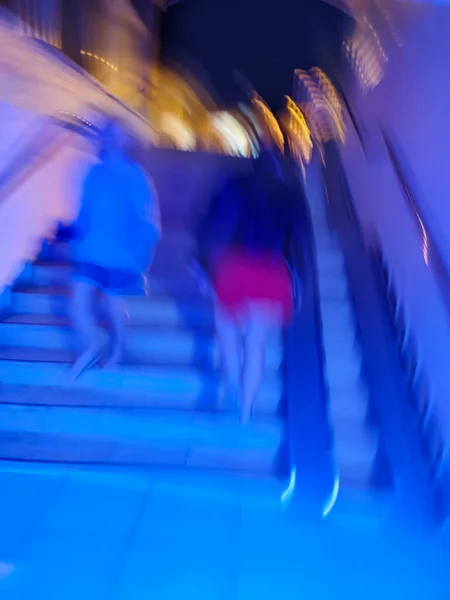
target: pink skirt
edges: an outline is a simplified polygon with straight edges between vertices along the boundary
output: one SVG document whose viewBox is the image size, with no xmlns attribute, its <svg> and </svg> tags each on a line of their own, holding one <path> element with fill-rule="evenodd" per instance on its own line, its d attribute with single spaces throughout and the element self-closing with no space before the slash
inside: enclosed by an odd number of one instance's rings
<svg viewBox="0 0 450 600">
<path fill-rule="evenodd" d="M 237 314 L 249 300 L 269 302 L 273 302 L 282 308 L 284 325 L 287 326 L 291 323 L 293 315 L 293 286 L 290 272 L 283 257 L 275 257 L 268 253 L 256 253 L 252 254 L 244 251 L 234 249 L 226 251 L 220 255 L 215 263 L 215 292 L 218 299 L 231 313 Z"/>
</svg>

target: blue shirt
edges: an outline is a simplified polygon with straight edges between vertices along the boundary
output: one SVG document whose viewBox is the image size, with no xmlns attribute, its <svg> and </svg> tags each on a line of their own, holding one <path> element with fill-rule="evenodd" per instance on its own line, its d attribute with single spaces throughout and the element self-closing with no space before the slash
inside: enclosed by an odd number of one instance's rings
<svg viewBox="0 0 450 600">
<path fill-rule="evenodd" d="M 245 175 L 231 176 L 225 181 L 218 193 L 214 195 L 206 213 L 197 228 L 198 252 L 201 262 L 206 266 L 209 262 L 209 257 L 221 248 L 238 247 L 249 252 L 268 252 L 275 256 L 284 256 L 293 230 L 298 225 L 299 219 L 296 203 L 299 190 L 294 191 L 280 179 L 272 176 L 265 177 L 259 173 L 251 172 Z"/>
<path fill-rule="evenodd" d="M 73 258 L 78 262 L 84 262 L 107 268 L 114 268 L 143 273 L 148 269 L 153 252 L 160 235 L 160 223 L 158 201 L 151 183 L 139 166 L 121 156 L 107 155 L 104 161 L 92 167 L 84 181 L 80 211 L 74 226 L 76 236 L 73 245 Z"/>
</svg>

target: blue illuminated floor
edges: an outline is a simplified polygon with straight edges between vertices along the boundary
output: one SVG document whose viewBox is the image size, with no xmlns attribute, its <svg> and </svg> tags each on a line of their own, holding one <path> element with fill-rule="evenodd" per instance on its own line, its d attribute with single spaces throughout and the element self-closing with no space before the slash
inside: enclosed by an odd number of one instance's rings
<svg viewBox="0 0 450 600">
<path fill-rule="evenodd" d="M 379 526 L 363 522 L 351 525 L 331 519 L 315 526 L 303 522 L 299 516 L 286 517 L 269 499 L 272 495 L 271 485 L 259 482 L 233 481 L 193 476 L 125 474 L 94 471 L 35 471 L 13 472 L 5 466 L 0 472 L 0 599 L 5 600 L 103 600 L 182 600 L 192 598 L 199 600 L 287 600 L 352 599 L 447 600 L 450 596 L 450 576 L 445 574 L 444 540 L 421 539 L 418 534 L 399 526 L 388 534 Z M 259 503 L 260 495 L 268 500 Z"/>
</svg>

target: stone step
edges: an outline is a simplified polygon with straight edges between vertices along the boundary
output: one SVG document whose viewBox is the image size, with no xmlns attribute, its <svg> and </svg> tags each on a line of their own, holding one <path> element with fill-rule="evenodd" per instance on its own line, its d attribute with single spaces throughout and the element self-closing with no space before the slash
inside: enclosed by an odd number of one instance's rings
<svg viewBox="0 0 450 600">
<path fill-rule="evenodd" d="M 347 482 L 354 482 L 358 487 L 363 488 L 367 487 L 373 477 L 378 451 L 378 437 L 366 425 L 364 421 L 360 421 L 356 419 L 335 419 L 333 422 L 333 433 L 335 460 L 342 478 Z"/>
<path fill-rule="evenodd" d="M 236 416 L 199 414 L 182 412 L 111 409 L 90 409 L 4 405 L 0 407 L 0 458 L 10 460 L 118 465 L 153 466 L 216 469 L 270 473 L 277 472 L 277 457 L 283 436 L 283 425 L 275 419 L 268 421 L 254 421 L 246 428 L 241 427 Z"/>
<path fill-rule="evenodd" d="M 243 506 L 267 507 L 281 511 L 282 507 L 282 497 L 287 485 L 286 481 L 270 474 L 233 471 L 229 472 L 219 469 L 184 468 L 139 466 L 135 467 L 127 465 L 99 465 L 48 463 L 39 463 L 31 461 L 0 460 L 0 470 L 4 473 L 38 477 L 59 476 L 75 481 L 87 482 L 100 481 L 114 485 L 124 485 L 150 486 L 171 495 L 181 495 L 188 498 L 202 498 L 213 502 Z"/>
<path fill-rule="evenodd" d="M 328 216 L 322 212 L 316 211 L 315 211 L 311 213 L 312 219 L 313 229 L 316 235 L 317 234 L 318 234 L 326 228 L 328 220 Z"/>
<path fill-rule="evenodd" d="M 370 488 L 367 489 L 341 488 L 334 506 L 329 515 L 329 520 L 340 526 L 349 527 L 356 527 L 361 531 L 370 530 L 377 532 L 390 516 L 394 508 L 394 490 L 392 489 L 382 491 Z"/>
<path fill-rule="evenodd" d="M 191 272 L 188 265 L 178 265 L 175 269 L 170 265 L 162 265 L 159 270 L 155 267 L 152 268 L 148 278 L 148 283 L 149 293 L 161 295 L 175 295 L 178 297 L 186 297 L 190 300 L 201 299 L 197 282 Z M 38 288 L 65 288 L 70 284 L 72 269 L 67 263 L 49 263 L 37 262 L 30 266 L 16 281 L 16 286 L 34 286 Z"/>
<path fill-rule="evenodd" d="M 214 310 L 212 301 L 201 297 L 183 298 L 176 298 L 170 295 L 152 293 L 148 296 L 141 296 L 129 297 L 125 299 L 126 307 L 132 323 L 136 326 L 160 325 L 176 327 L 182 325 L 189 327 L 204 327 L 213 330 Z M 25 287 L 15 287 L 11 295 L 11 309 L 14 313 L 23 314 L 67 316 L 69 308 L 69 292 L 65 287 L 49 288 Z"/>
<path fill-rule="evenodd" d="M 319 287 L 319 291 L 321 302 L 332 300 L 342 300 L 347 299 L 349 295 L 348 290 L 348 284 L 345 275 L 341 274 L 328 274 L 319 271 L 318 277 Z"/>
<path fill-rule="evenodd" d="M 324 350 L 326 362 L 326 370 L 330 384 L 338 383 L 342 384 L 359 381 L 361 377 L 362 367 L 362 358 L 358 346 L 349 334 L 342 338 L 341 344 L 339 344 L 339 339 L 334 336 L 329 330 L 323 330 L 323 334 Z"/>
<path fill-rule="evenodd" d="M 214 410 L 223 391 L 223 385 L 214 373 L 206 374 L 202 370 L 191 367 L 168 367 L 125 365 L 115 372 L 94 368 L 85 373 L 71 386 L 70 393 L 79 394 L 76 401 L 83 405 L 96 394 L 96 403 L 100 406 L 143 406 L 192 409 L 196 407 Z M 54 388 L 53 401 L 60 403 L 66 400 L 65 392 L 70 392 L 60 384 L 69 364 L 69 358 L 66 353 L 29 349 L 9 349 L 0 348 L 0 402 L 11 393 L 11 386 L 26 386 L 23 391 L 36 399 L 29 401 L 34 404 L 39 402 L 33 389 Z M 267 376 L 255 404 L 255 412 L 272 413 L 278 412 L 283 393 L 282 374 L 274 377 Z M 86 395 L 85 401 L 80 400 L 82 394 Z M 64 398 L 58 393 L 64 389 Z M 67 403 L 76 402 L 67 397 Z"/>
<path fill-rule="evenodd" d="M 321 319 L 324 328 L 331 329 L 334 331 L 338 328 L 337 335 L 339 337 L 344 329 L 353 333 L 356 326 L 353 308 L 350 302 L 345 300 L 343 301 L 337 301 L 333 302 L 329 301 L 325 301 L 321 303 Z"/>
<path fill-rule="evenodd" d="M 218 366 L 220 360 L 218 344 L 212 336 L 187 329 L 152 327 L 129 327 L 125 343 L 125 351 L 129 361 L 144 364 L 192 365 L 196 364 L 208 366 L 212 368 Z M 0 323 L 0 342 L 2 346 L 41 348 L 55 350 L 69 350 L 75 346 L 75 337 L 71 329 L 65 324 L 58 324 L 58 320 L 49 317 L 46 324 L 35 324 L 24 322 L 24 318 L 17 319 L 13 316 Z M 266 358 L 267 371 L 277 371 L 281 366 L 283 359 L 283 350 L 281 339 L 279 338 L 267 345 Z M 98 328 L 98 337 L 107 343 L 107 336 L 103 329 Z"/>
<path fill-rule="evenodd" d="M 369 396 L 361 377 L 361 355 L 357 341 L 353 308 L 350 300 L 345 262 L 338 238 L 330 230 L 327 224 L 324 211 L 317 209 L 313 217 L 317 251 L 318 273 L 324 348 L 326 359 L 326 373 L 328 384 L 330 421 L 333 431 L 335 460 L 340 475 L 341 489 L 369 490 L 372 485 L 376 461 L 378 456 L 378 438 L 368 426 Z"/>
<path fill-rule="evenodd" d="M 341 274 L 345 274 L 345 266 L 344 259 L 342 253 L 339 249 L 334 249 L 327 251 L 317 251 L 317 265 L 320 272 L 332 273 Z"/>
<path fill-rule="evenodd" d="M 312 202 L 309 206 L 311 215 L 314 222 L 318 221 L 323 222 L 325 221 L 328 215 L 327 207 L 325 203 Z"/>
<path fill-rule="evenodd" d="M 347 297 L 336 300 L 324 297 L 321 303 L 322 336 L 326 362 L 326 370 L 331 389 L 335 385 L 346 387 L 349 383 L 358 381 L 361 375 L 362 363 L 361 354 L 356 336 L 354 316 L 351 303 Z M 338 281 L 342 289 L 347 286 L 345 273 L 339 277 L 323 276 L 322 284 L 322 291 L 327 283 L 332 286 Z"/>
<path fill-rule="evenodd" d="M 328 223 L 321 219 L 313 219 L 313 228 L 316 240 L 321 241 L 332 241 L 334 246 L 334 242 L 338 242 L 338 236 L 329 228 Z M 338 248 L 339 244 L 336 245 Z"/>
<path fill-rule="evenodd" d="M 88 387 L 82 383 L 69 388 L 53 385 L 26 385 L 2 384 L 0 395 L 0 404 L 65 407 L 118 408 L 132 409 L 137 408 L 231 413 L 237 411 L 237 406 L 228 401 L 220 402 L 218 396 L 219 384 L 210 381 L 209 390 L 207 387 L 197 395 L 193 394 L 153 392 L 121 389 L 120 392 L 112 392 L 100 388 Z M 267 394 L 262 394 L 255 406 L 255 413 L 256 417 L 271 415 L 278 413 L 277 407 L 270 403 Z"/>
<path fill-rule="evenodd" d="M 315 231 L 314 234 L 316 250 L 316 254 L 330 254 L 335 255 L 341 252 L 338 240 L 330 234 Z"/>
<path fill-rule="evenodd" d="M 338 312 L 333 319 L 333 315 L 327 314 L 322 314 L 322 329 L 326 337 L 324 341 L 331 346 L 335 346 L 342 341 L 349 347 L 354 347 L 356 340 L 356 325 L 354 322 L 352 317 L 346 318 L 343 315 L 340 319 Z"/>
<path fill-rule="evenodd" d="M 161 492 L 169 497 L 181 495 L 188 499 L 200 499 L 212 503 L 261 509 L 266 508 L 280 512 L 287 506 L 284 494 L 289 483 L 282 477 L 275 477 L 270 473 L 263 473 L 244 471 L 226 471 L 222 469 L 179 468 L 155 466 L 135 467 L 129 466 L 37 463 L 29 461 L 16 461 L 0 460 L 0 467 L 3 472 L 36 476 L 61 475 L 73 481 L 92 482 L 98 483 L 100 481 L 114 485 L 132 484 L 145 487 L 152 486 L 153 490 Z"/>
<path fill-rule="evenodd" d="M 329 229 L 325 224 L 319 223 L 313 221 L 314 238 L 315 238 L 317 252 L 321 252 L 325 251 L 330 252 L 337 253 L 341 252 L 341 249 L 338 237 L 333 233 Z"/>
<path fill-rule="evenodd" d="M 360 381 L 359 384 L 352 386 L 348 385 L 340 387 L 336 386 L 329 390 L 328 395 L 328 400 L 329 412 L 332 422 L 337 419 L 350 421 L 357 420 L 361 422 L 367 420 L 369 409 L 369 401 L 368 392 L 365 386 Z"/>
<path fill-rule="evenodd" d="M 190 266 L 186 256 L 176 264 L 168 263 L 159 253 L 151 267 L 149 279 L 151 289 L 160 293 L 164 291 L 181 294 L 198 294 L 197 282 L 190 272 Z M 18 281 L 24 280 L 37 286 L 52 287 L 69 284 L 71 273 L 71 268 L 67 262 L 53 262 L 38 261 L 26 272 L 27 280 L 22 277 Z M 326 275 L 342 276 L 345 272 L 344 260 L 340 251 L 330 250 L 325 250 L 317 252 L 317 258 L 319 273 Z M 172 274 L 168 278 L 167 273 Z"/>
<path fill-rule="evenodd" d="M 359 379 L 362 369 L 362 357 L 357 344 L 351 337 L 343 338 L 340 345 L 338 339 L 333 338 L 332 343 L 328 342 L 331 335 L 329 331 L 327 332 L 323 331 L 324 345 L 324 349 L 327 367 L 327 372 L 332 376 L 335 374 L 346 375 L 350 378 L 355 379 Z"/>
<path fill-rule="evenodd" d="M 322 320 L 326 320 L 327 318 L 339 320 L 344 319 L 347 321 L 354 322 L 354 315 L 353 304 L 348 296 L 339 299 L 325 298 L 321 298 L 320 304 Z"/>
<path fill-rule="evenodd" d="M 175 285 L 176 289 L 181 289 L 189 280 L 191 288 L 196 284 L 190 271 L 193 255 L 180 255 L 178 256 L 157 254 L 153 259 L 149 261 L 150 276 L 158 280 L 167 285 L 171 284 Z M 40 268 L 52 268 L 56 267 L 65 269 L 67 274 L 70 274 L 72 268 L 70 262 L 70 256 L 62 254 L 48 259 L 39 256 L 32 266 L 36 266 Z"/>
<path fill-rule="evenodd" d="M 350 360 L 357 356 L 359 361 L 360 354 L 359 343 L 354 328 L 342 322 L 340 324 L 337 319 L 333 324 L 328 324 L 322 328 L 324 346 L 328 355 L 330 356 L 330 360 L 335 359 L 339 360 L 340 355 L 346 360 Z"/>
</svg>

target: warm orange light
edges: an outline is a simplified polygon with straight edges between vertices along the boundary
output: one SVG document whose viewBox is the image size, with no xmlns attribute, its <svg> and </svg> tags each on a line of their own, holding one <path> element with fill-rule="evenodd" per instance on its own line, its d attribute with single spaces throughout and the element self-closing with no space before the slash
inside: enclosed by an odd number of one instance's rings
<svg viewBox="0 0 450 600">
<path fill-rule="evenodd" d="M 286 109 L 281 118 L 282 122 L 285 127 L 291 150 L 297 160 L 305 163 L 309 163 L 311 159 L 313 146 L 311 138 L 311 134 L 305 118 L 301 110 L 290 97 L 286 96 Z"/>
<path fill-rule="evenodd" d="M 210 116 L 211 131 L 220 137 L 224 151 L 229 155 L 248 157 L 251 155 L 251 141 L 248 133 L 243 126 L 231 113 L 225 112 L 219 112 Z"/>
<path fill-rule="evenodd" d="M 351 38 L 344 41 L 344 51 L 349 60 L 363 91 L 367 91 L 377 86 L 383 77 L 389 57 L 387 49 L 396 45 L 401 47 L 402 43 L 401 37 L 398 31 L 400 24 L 413 10 L 414 2 L 394 2 L 390 0 L 342 0 L 357 24 Z"/>
<path fill-rule="evenodd" d="M 254 93 L 252 100 L 252 104 L 257 114 L 261 121 L 262 129 L 262 136 L 263 138 L 265 133 L 271 140 L 273 140 L 280 150 L 284 152 L 284 137 L 278 122 L 273 113 L 261 97 Z"/>
<path fill-rule="evenodd" d="M 331 139 L 337 139 L 341 141 L 345 140 L 345 126 L 343 116 L 342 103 L 336 90 L 333 84 L 321 69 L 315 67 L 309 71 L 297 70 L 295 74 L 297 79 L 297 100 L 305 113 L 312 135 L 316 141 L 320 143 L 329 141 Z"/>
<path fill-rule="evenodd" d="M 99 61 L 105 64 L 113 70 L 117 72 L 119 71 L 118 67 L 117 67 L 108 61 L 101 57 L 88 51 L 80 50 L 80 54 Z"/>
</svg>

